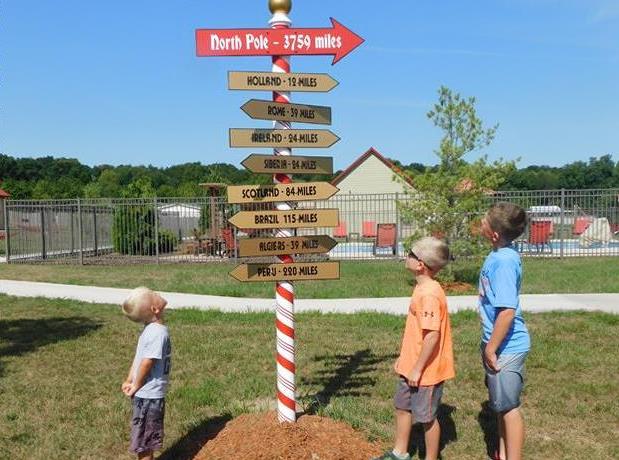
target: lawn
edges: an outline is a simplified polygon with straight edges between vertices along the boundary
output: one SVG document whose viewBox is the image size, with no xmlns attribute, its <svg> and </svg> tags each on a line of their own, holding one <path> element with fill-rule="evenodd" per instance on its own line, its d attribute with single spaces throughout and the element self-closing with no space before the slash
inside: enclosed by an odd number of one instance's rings
<svg viewBox="0 0 619 460">
<path fill-rule="evenodd" d="M 273 297 L 273 287 L 272 283 L 240 283 L 228 275 L 234 264 L 214 264 L 174 265 L 84 266 L 0 264 L 0 279 L 6 279 L 130 288 L 145 284 L 155 290 L 241 297 Z M 619 257 L 593 257 L 589 258 L 545 259 L 524 259 L 523 293 L 570 293 L 619 292 Z M 301 298 L 357 298 L 410 296 L 412 276 L 404 270 L 403 262 L 391 261 L 346 261 L 341 263 L 341 280 L 335 281 L 298 282 L 295 287 L 297 296 Z M 457 294 L 475 294 L 480 262 L 460 262 L 453 267 L 458 280 L 470 283 L 470 289 Z"/>
<path fill-rule="evenodd" d="M 1 296 L 2 314 L 0 318 L 0 448 L 3 458 L 64 459 L 87 458 L 127 459 L 129 403 L 119 389 L 130 363 L 140 327 L 122 317 L 118 308 L 58 300 L 24 299 Z M 528 379 L 524 400 L 527 434 L 525 458 L 547 459 L 619 458 L 619 403 L 616 374 L 619 363 L 619 316 L 598 313 L 552 313 L 526 315 L 535 344 L 528 361 Z M 172 382 L 167 401 L 165 459 L 184 460 L 199 448 L 198 439 L 221 428 L 223 422 L 244 412 L 262 411 L 273 406 L 275 378 L 274 359 L 274 314 L 229 314 L 181 310 L 167 312 L 173 344 Z M 391 370 L 403 327 L 404 317 L 376 314 L 339 315 L 301 314 L 297 316 L 297 381 L 301 405 L 317 413 L 347 422 L 371 438 L 389 445 L 392 435 L 392 396 L 395 381 Z M 457 378 L 446 385 L 441 414 L 445 443 L 443 459 L 482 459 L 495 425 L 485 409 L 486 397 L 477 349 L 479 324 L 475 313 L 464 312 L 451 316 L 457 364 Z"/>
</svg>

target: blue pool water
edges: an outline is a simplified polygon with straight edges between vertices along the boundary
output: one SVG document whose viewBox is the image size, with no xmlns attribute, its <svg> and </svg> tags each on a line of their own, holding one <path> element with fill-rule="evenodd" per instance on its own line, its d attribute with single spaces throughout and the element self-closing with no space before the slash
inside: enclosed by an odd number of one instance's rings
<svg viewBox="0 0 619 460">
<path fill-rule="evenodd" d="M 373 258 L 373 242 L 340 242 L 336 247 L 329 252 L 329 256 L 335 258 Z M 563 241 L 563 249 L 564 253 L 581 253 L 584 255 L 591 251 L 602 251 L 617 255 L 619 252 L 619 241 L 611 241 L 608 245 L 594 244 L 585 248 L 580 246 L 578 240 L 573 239 Z M 524 254 L 538 252 L 538 251 L 547 253 L 551 251 L 547 245 L 537 247 L 524 242 L 518 243 L 518 250 Z M 377 257 L 394 257 L 390 248 L 377 249 Z M 561 248 L 561 240 L 552 240 L 549 244 L 553 252 L 560 252 Z M 400 257 L 404 257 L 405 251 L 402 243 L 399 242 L 396 256 Z"/>
</svg>

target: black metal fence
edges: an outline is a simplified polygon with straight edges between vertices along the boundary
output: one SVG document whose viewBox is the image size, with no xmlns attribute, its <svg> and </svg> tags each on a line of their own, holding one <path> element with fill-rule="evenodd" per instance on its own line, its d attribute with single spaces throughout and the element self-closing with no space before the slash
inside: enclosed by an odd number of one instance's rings
<svg viewBox="0 0 619 460">
<path fill-rule="evenodd" d="M 239 210 L 270 208 L 268 204 L 258 205 L 232 205 L 218 197 L 191 198 L 36 200 L 7 200 L 3 206 L 5 233 L 4 256 L 9 263 L 107 264 L 148 263 L 196 263 L 224 261 L 238 257 L 238 239 L 270 235 L 269 231 L 257 231 L 233 228 L 227 220 Z M 489 202 L 500 200 L 518 203 L 527 210 L 530 222 L 526 231 L 516 243 L 523 256 L 552 257 L 619 255 L 619 189 L 598 189 L 594 190 L 566 190 L 501 192 L 489 197 Z M 364 195 L 342 194 L 325 201 L 297 203 L 302 208 L 338 208 L 340 224 L 337 228 L 299 229 L 298 235 L 327 234 L 338 240 L 338 245 L 323 257 L 334 259 L 353 259 L 380 260 L 403 257 L 405 242 L 415 232 L 416 224 L 408 221 L 401 215 L 399 203 L 405 202 L 414 207 L 414 197 L 401 194 L 386 194 Z M 486 210 L 481 208 L 477 214 L 482 215 Z"/>
</svg>

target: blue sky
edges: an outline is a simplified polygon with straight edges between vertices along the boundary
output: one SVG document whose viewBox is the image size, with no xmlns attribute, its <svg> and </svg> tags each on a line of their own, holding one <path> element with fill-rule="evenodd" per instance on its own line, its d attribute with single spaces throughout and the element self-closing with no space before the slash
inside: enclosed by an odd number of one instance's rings
<svg viewBox="0 0 619 460">
<path fill-rule="evenodd" d="M 478 100 L 478 112 L 487 125 L 500 124 L 495 142 L 485 152 L 492 158 L 520 159 L 519 165 L 540 164 L 559 165 L 609 153 L 619 161 L 619 0 L 533 0 L 358 1 L 294 0 L 291 18 L 295 27 L 327 27 L 331 16 L 366 39 L 363 45 L 333 67 L 329 57 L 297 57 L 292 60 L 293 71 L 330 73 L 341 84 L 329 94 L 293 93 L 293 101 L 333 107 L 333 131 L 343 139 L 331 149 L 295 150 L 299 154 L 330 155 L 340 170 L 371 146 L 402 162 L 436 163 L 434 153 L 440 133 L 425 116 L 436 99 L 440 84 Z M 226 162 L 238 165 L 249 153 L 269 151 L 228 148 L 228 127 L 270 127 L 270 123 L 250 119 L 238 108 L 249 98 L 269 98 L 271 93 L 227 91 L 228 70 L 270 70 L 270 58 L 195 58 L 194 29 L 266 27 L 270 17 L 266 0 L 211 1 L 207 0 L 105 0 L 4 0 L 0 5 L 0 152 L 16 156 L 61 156 L 77 158 L 87 164 L 149 164 L 164 166 L 186 162 Z M 467 159 L 473 160 L 481 153 L 473 152 Z"/>
</svg>

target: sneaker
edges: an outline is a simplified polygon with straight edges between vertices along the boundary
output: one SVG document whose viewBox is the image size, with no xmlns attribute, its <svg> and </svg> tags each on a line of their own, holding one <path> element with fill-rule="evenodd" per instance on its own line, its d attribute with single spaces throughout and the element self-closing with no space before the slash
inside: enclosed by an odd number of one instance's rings
<svg viewBox="0 0 619 460">
<path fill-rule="evenodd" d="M 407 453 L 405 457 L 400 457 L 396 456 L 391 450 L 386 452 L 381 456 L 375 458 L 371 460 L 411 460 L 411 456 Z"/>
</svg>

